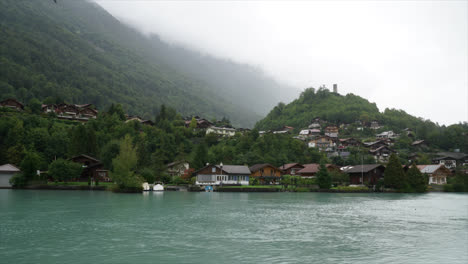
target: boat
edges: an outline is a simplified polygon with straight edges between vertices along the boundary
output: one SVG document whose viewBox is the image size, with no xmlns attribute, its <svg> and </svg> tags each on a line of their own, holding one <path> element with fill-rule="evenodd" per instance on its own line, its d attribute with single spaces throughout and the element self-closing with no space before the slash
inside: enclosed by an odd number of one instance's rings
<svg viewBox="0 0 468 264">
<path fill-rule="evenodd" d="M 150 191 L 151 189 L 150 190 L 150 185 L 146 182 L 142 184 L 143 191 Z"/>
<path fill-rule="evenodd" d="M 153 186 L 153 191 L 164 191 L 164 186 L 160 184 L 157 184 Z"/>
</svg>

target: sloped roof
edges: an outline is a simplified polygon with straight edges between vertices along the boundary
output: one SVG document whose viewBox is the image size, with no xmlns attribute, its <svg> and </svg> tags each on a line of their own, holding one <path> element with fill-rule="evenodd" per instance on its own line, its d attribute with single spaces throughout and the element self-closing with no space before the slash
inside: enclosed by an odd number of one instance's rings
<svg viewBox="0 0 468 264">
<path fill-rule="evenodd" d="M 269 166 L 270 167 L 275 168 L 273 169 L 278 169 L 279 171 L 279 169 L 270 164 L 264 163 L 266 164 L 256 164 L 252 166 L 249 168 L 251 172 L 253 172 L 258 171 L 258 170 Z"/>
<path fill-rule="evenodd" d="M 300 167 L 304 167 L 304 166 L 298 163 L 287 163 L 289 164 L 285 164 L 281 166 L 280 167 L 281 170 L 287 170 L 297 165 L 302 166 Z"/>
<path fill-rule="evenodd" d="M 467 158 L 468 156 L 468 154 L 457 152 L 440 152 L 436 154 L 442 157 L 446 157 L 456 159 L 460 159 Z"/>
<path fill-rule="evenodd" d="M 0 172 L 18 172 L 21 170 L 15 166 L 11 164 L 5 164 L 0 166 Z"/>
<path fill-rule="evenodd" d="M 73 160 L 79 157 L 84 157 L 88 159 L 92 160 L 96 162 L 100 162 L 101 161 L 93 157 L 83 154 L 80 155 L 76 156 L 75 156 L 70 159 L 71 160 Z"/>
<path fill-rule="evenodd" d="M 417 140 L 413 142 L 412 145 L 416 145 L 426 142 L 423 140 Z"/>
<path fill-rule="evenodd" d="M 442 167 L 446 168 L 445 167 L 443 164 L 432 165 L 432 164 L 430 165 L 417 165 L 417 167 L 421 172 L 422 173 L 431 174 L 433 173 Z"/>
<path fill-rule="evenodd" d="M 251 172 L 247 166 L 241 165 L 223 165 L 222 170 L 229 174 L 250 174 Z M 221 166 L 217 165 L 218 168 L 221 168 L 219 167 Z"/>
<path fill-rule="evenodd" d="M 302 173 L 316 173 L 318 172 L 320 168 L 320 164 L 314 163 L 312 164 L 303 164 L 304 168 L 298 171 L 297 173 L 301 174 Z M 326 168 L 328 168 L 335 165 L 331 164 L 325 164 Z"/>
<path fill-rule="evenodd" d="M 384 167 L 383 165 L 379 164 L 365 164 L 363 165 L 359 165 L 353 166 L 348 169 L 343 171 L 345 173 L 359 173 L 364 172 L 366 173 L 379 167 Z"/>
</svg>

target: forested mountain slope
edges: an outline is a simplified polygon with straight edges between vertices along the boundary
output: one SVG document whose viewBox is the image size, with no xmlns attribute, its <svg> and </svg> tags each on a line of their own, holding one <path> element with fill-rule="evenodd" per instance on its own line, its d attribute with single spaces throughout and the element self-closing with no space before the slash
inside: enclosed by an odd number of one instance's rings
<svg viewBox="0 0 468 264">
<path fill-rule="evenodd" d="M 455 124 L 447 127 L 439 125 L 429 120 L 425 120 L 411 115 L 402 110 L 392 109 L 386 109 L 381 113 L 375 103 L 371 103 L 367 100 L 359 96 L 352 94 L 342 95 L 331 92 L 327 89 L 323 88 L 316 90 L 313 88 L 307 88 L 300 96 L 300 97 L 289 104 L 280 103 L 263 119 L 256 124 L 256 128 L 260 130 L 278 130 L 285 126 L 293 126 L 297 131 L 300 129 L 307 129 L 308 125 L 312 123 L 315 118 L 319 118 L 331 124 L 337 125 L 346 124 L 354 124 L 357 128 L 356 121 L 362 122 L 363 126 L 369 125 L 373 121 L 377 121 L 383 128 L 374 132 L 369 132 L 367 136 L 375 135 L 375 132 L 389 130 L 399 133 L 406 128 L 410 128 L 415 134 L 416 138 L 425 140 L 434 147 L 448 150 L 459 149 L 463 152 L 468 152 L 468 123 Z M 361 136 L 366 136 L 363 131 Z"/>
<path fill-rule="evenodd" d="M 130 114 L 137 114 L 153 119 L 161 104 L 171 105 L 184 115 L 198 114 L 209 118 L 229 117 L 235 126 L 251 126 L 279 100 L 281 86 L 252 67 L 201 55 L 192 51 L 164 43 L 156 36 L 148 38 L 120 22 L 95 3 L 83 0 L 61 0 L 56 4 L 50 0 L 1 0 L 0 5 L 0 98 L 14 97 L 25 103 L 34 98 L 41 100 L 51 97 L 53 101 L 66 101 L 72 103 L 92 103 L 101 109 L 113 103 L 121 103 Z M 252 99 L 268 90 L 270 96 L 259 104 L 254 104 Z"/>
</svg>

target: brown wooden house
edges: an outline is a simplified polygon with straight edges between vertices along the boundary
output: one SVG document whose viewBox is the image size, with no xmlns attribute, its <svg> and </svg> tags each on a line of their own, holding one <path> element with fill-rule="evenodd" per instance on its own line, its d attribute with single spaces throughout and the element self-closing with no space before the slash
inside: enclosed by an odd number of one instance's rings
<svg viewBox="0 0 468 264">
<path fill-rule="evenodd" d="M 298 171 L 304 168 L 304 166 L 298 163 L 289 163 L 281 166 L 279 168 L 282 172 L 283 175 L 296 175 Z"/>
<path fill-rule="evenodd" d="M 297 174 L 301 176 L 303 178 L 315 178 L 316 174 L 319 170 L 320 168 L 320 164 L 314 163 L 312 164 L 303 164 L 304 168 L 298 171 Z M 329 172 L 334 171 L 340 171 L 340 169 L 338 166 L 331 164 L 326 164 L 326 167 Z"/>
<path fill-rule="evenodd" d="M 256 178 L 258 179 L 261 184 L 279 184 L 282 175 L 282 171 L 280 169 L 269 164 L 255 164 L 249 168 L 251 172 L 251 177 Z"/>
<path fill-rule="evenodd" d="M 110 181 L 107 170 L 104 170 L 103 165 L 100 161 L 94 158 L 87 155 L 81 154 L 70 159 L 71 161 L 82 164 L 83 170 L 81 175 L 79 179 L 75 179 L 75 180 L 80 181 L 88 181 L 89 178 L 94 179 L 94 180 L 99 179 L 99 181 Z"/>
<path fill-rule="evenodd" d="M 24 110 L 24 105 L 18 101 L 14 99 L 7 99 L 0 102 L 0 106 L 14 109 L 19 110 L 19 111 Z"/>
<path fill-rule="evenodd" d="M 343 171 L 349 175 L 350 185 L 361 185 L 365 184 L 372 185 L 376 185 L 378 180 L 384 177 L 385 166 L 378 164 L 367 164 L 363 165 L 359 165 L 353 166 Z"/>
</svg>

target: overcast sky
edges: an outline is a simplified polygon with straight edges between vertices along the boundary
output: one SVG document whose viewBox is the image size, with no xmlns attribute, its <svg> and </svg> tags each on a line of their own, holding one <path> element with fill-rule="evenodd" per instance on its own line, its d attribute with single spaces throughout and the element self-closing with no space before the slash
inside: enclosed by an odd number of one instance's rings
<svg viewBox="0 0 468 264">
<path fill-rule="evenodd" d="M 468 120 L 468 1 L 293 1 L 207 1 L 97 0 L 99 4 L 120 20 L 132 25 L 146 34 L 155 33 L 168 42 L 181 44 L 209 54 L 251 64 L 260 67 L 274 78 L 297 87 L 297 93 L 307 87 L 317 87 L 323 84 L 330 88 L 336 82 L 341 94 L 354 93 L 376 103 L 382 112 L 386 107 L 402 109 L 411 114 L 446 125 Z"/>
</svg>

